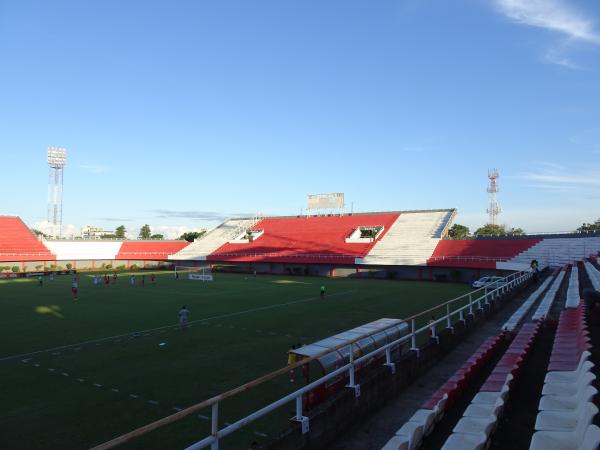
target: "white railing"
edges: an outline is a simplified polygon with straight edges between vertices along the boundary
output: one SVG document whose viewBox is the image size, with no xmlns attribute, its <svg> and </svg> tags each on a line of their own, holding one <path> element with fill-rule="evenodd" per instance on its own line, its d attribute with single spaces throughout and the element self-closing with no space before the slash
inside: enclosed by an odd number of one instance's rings
<svg viewBox="0 0 600 450">
<path fill-rule="evenodd" d="M 53 254 L 48 250 L 47 252 L 10 252 L 12 253 L 4 252 L 0 252 L 0 258 L 8 257 L 39 256 L 39 257 L 56 256 Z M 20 260 L 15 260 L 18 261 Z"/>
<path fill-rule="evenodd" d="M 492 300 L 520 285 L 533 276 L 532 272 L 516 272 L 503 279 L 500 286 L 492 290 L 485 287 L 468 293 L 406 319 L 410 324 L 410 333 L 354 360 L 354 355 L 356 342 L 395 326 L 394 324 L 359 338 L 355 340 L 324 351 L 318 354 L 277 370 L 234 389 L 192 406 L 93 448 L 92 450 L 104 450 L 113 448 L 156 429 L 179 420 L 205 408 L 211 407 L 211 434 L 203 439 L 190 446 L 185 450 L 198 450 L 210 446 L 212 450 L 218 450 L 221 439 L 291 402 L 295 402 L 295 415 L 293 419 L 301 424 L 302 434 L 309 432 L 309 418 L 303 415 L 303 396 L 336 377 L 348 373 L 348 383 L 346 387 L 354 390 L 356 397 L 360 397 L 360 385 L 355 382 L 355 372 L 361 364 L 378 357 L 385 357 L 385 365 L 395 374 L 395 365 L 391 356 L 392 349 L 409 342 L 412 350 L 418 354 L 417 337 L 421 332 L 437 340 L 436 325 L 441 324 L 452 330 L 453 318 L 463 322 L 466 315 L 473 315 L 476 310 L 480 310 Z M 223 401 L 256 387 L 279 376 L 284 375 L 324 356 L 345 348 L 349 348 L 349 362 L 305 386 L 263 407 L 235 422 L 219 430 L 219 406 Z M 418 319 L 428 317 L 432 311 L 445 308 L 445 314 L 436 320 L 419 328 L 415 325 Z M 451 305 L 466 300 L 468 303 L 451 310 Z"/>
<path fill-rule="evenodd" d="M 330 254 L 285 254 L 269 252 L 247 252 L 239 253 L 229 252 L 227 253 L 219 253 L 209 255 L 217 261 L 221 257 L 229 258 L 232 257 L 246 257 L 281 258 L 287 258 L 306 259 L 310 258 L 319 259 L 346 259 L 359 257 L 359 255 L 334 254 L 328 255 Z"/>
<path fill-rule="evenodd" d="M 509 260 L 513 257 L 508 256 L 506 257 L 477 256 L 434 256 L 427 258 L 427 262 L 442 261 L 477 261 L 477 262 L 481 261 L 504 262 Z"/>
</svg>

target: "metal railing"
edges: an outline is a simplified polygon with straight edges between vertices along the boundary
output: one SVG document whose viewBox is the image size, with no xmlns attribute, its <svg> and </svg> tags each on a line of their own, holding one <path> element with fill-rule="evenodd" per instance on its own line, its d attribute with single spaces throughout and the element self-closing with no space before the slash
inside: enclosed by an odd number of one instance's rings
<svg viewBox="0 0 600 450">
<path fill-rule="evenodd" d="M 210 446 L 212 450 L 219 450 L 219 440 L 291 402 L 295 402 L 295 413 L 294 420 L 300 423 L 303 435 L 309 431 L 309 418 L 303 415 L 303 396 L 333 379 L 347 372 L 349 381 L 346 387 L 354 390 L 356 397 L 360 397 L 360 385 L 356 383 L 355 372 L 361 364 L 378 357 L 385 357 L 385 365 L 395 374 L 395 364 L 392 360 L 392 349 L 402 344 L 410 343 L 410 349 L 418 354 L 417 335 L 425 333 L 434 339 L 438 339 L 436 332 L 438 324 L 452 329 L 453 318 L 463 322 L 466 315 L 473 315 L 476 310 L 480 310 L 492 300 L 522 284 L 533 276 L 532 272 L 514 272 L 499 282 L 499 286 L 493 289 L 484 287 L 461 296 L 405 319 L 410 325 L 410 333 L 365 354 L 354 360 L 355 348 L 358 349 L 357 342 L 365 338 L 379 333 L 396 325 L 376 330 L 350 342 L 325 350 L 321 353 L 274 371 L 248 383 L 189 407 L 95 447 L 91 450 L 103 450 L 110 449 L 211 406 L 211 434 L 190 446 L 185 450 L 198 450 Z M 233 423 L 219 430 L 219 405 L 225 400 L 245 392 L 277 377 L 288 373 L 324 356 L 345 348 L 349 348 L 349 362 L 303 387 L 261 408 Z M 445 314 L 432 322 L 417 328 L 417 321 L 430 315 L 433 310 L 445 309 Z M 451 307 L 458 302 L 463 303 L 467 301 L 454 309 Z"/>
<path fill-rule="evenodd" d="M 223 257 L 227 258 L 234 257 L 243 257 L 250 258 L 248 257 L 277 258 L 285 258 L 308 259 L 335 259 L 339 260 L 346 259 L 353 259 L 361 256 L 360 255 L 332 254 L 312 254 L 308 253 L 304 254 L 286 254 L 270 252 L 243 252 L 239 253 L 235 252 L 229 252 L 225 253 L 219 253 L 209 255 L 215 258 Z"/>
<path fill-rule="evenodd" d="M 503 261 L 508 261 L 513 257 L 502 257 L 480 256 L 432 256 L 426 259 L 428 262 L 441 261 L 490 261 L 494 262 Z"/>
</svg>

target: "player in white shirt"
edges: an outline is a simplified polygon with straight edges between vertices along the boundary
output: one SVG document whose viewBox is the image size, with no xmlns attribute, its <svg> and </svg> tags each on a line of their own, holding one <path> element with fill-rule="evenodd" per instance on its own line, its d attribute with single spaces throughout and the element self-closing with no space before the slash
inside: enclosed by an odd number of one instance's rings
<svg viewBox="0 0 600 450">
<path fill-rule="evenodd" d="M 182 306 L 182 307 L 178 314 L 179 317 L 179 321 L 181 329 L 184 330 L 187 326 L 189 315 L 190 313 L 186 306 Z"/>
</svg>

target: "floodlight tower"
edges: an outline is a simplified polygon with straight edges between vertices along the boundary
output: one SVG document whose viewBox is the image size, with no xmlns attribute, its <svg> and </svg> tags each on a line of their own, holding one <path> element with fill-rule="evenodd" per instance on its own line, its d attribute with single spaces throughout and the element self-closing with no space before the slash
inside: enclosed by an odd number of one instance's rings
<svg viewBox="0 0 600 450">
<path fill-rule="evenodd" d="M 490 203 L 487 212 L 489 215 L 489 224 L 497 225 L 497 217 L 502 211 L 496 200 L 496 194 L 499 190 L 497 180 L 499 177 L 499 173 L 496 169 L 488 170 L 489 185 L 487 191 L 489 194 Z"/>
<path fill-rule="evenodd" d="M 47 160 L 49 167 L 48 190 L 48 222 L 52 224 L 52 235 L 56 237 L 61 237 L 62 229 L 62 206 L 64 179 L 63 178 L 63 170 L 66 163 L 67 152 L 65 148 L 49 147 L 47 153 Z"/>
</svg>

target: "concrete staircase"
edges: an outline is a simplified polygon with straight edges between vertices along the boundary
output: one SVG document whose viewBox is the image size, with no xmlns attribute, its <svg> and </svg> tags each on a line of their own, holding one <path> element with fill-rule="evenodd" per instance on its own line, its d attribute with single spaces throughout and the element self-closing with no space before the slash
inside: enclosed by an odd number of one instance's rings
<svg viewBox="0 0 600 450">
<path fill-rule="evenodd" d="M 180 251 L 170 256 L 168 260 L 206 260 L 206 257 L 226 243 L 234 239 L 246 230 L 257 223 L 257 218 L 251 219 L 231 219 L 226 221 L 216 228 L 210 231 Z"/>
<path fill-rule="evenodd" d="M 600 250 L 600 237 L 585 237 L 583 238 L 547 238 L 525 251 L 512 258 L 508 263 L 514 263 L 525 264 L 529 267 L 531 260 L 537 259 L 541 268 L 548 266 L 557 267 L 598 254 Z"/>
<path fill-rule="evenodd" d="M 428 258 L 430 258 L 437 244 L 447 229 L 456 214 L 456 209 L 445 210 L 410 212 L 403 212 L 386 233 L 373 247 L 366 257 L 356 259 L 356 264 L 375 265 L 425 265 Z"/>
</svg>

